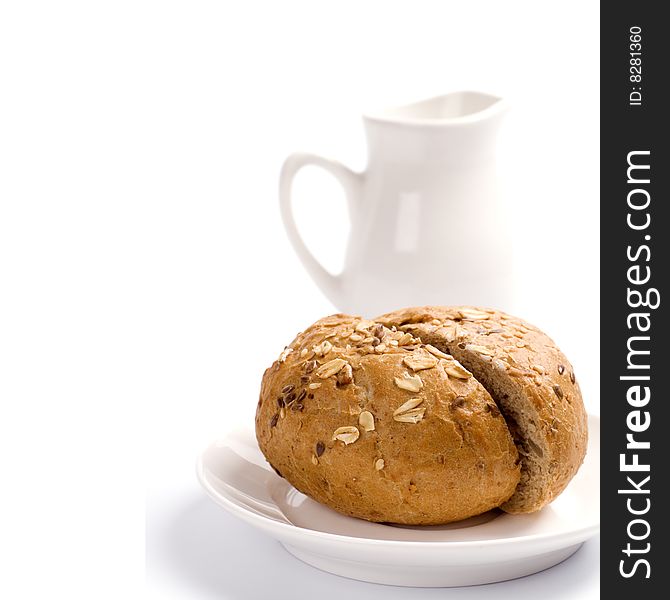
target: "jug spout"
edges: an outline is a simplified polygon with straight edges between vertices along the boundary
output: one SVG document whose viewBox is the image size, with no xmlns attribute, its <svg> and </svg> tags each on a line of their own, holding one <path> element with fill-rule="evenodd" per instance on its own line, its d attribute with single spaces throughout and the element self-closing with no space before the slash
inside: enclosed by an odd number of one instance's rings
<svg viewBox="0 0 670 600">
<path fill-rule="evenodd" d="M 399 124 L 419 126 L 441 126 L 470 124 L 480 121 L 490 119 L 503 110 L 505 104 L 502 98 L 486 93 L 470 91 L 460 91 L 434 97 L 398 107 L 365 114 L 367 119 Z"/>
<path fill-rule="evenodd" d="M 489 94 L 471 91 L 461 91 L 435 97 L 399 107 L 364 114 L 371 160 L 380 157 L 403 161 L 445 161 L 463 166 L 474 163 L 479 163 L 488 156 L 493 156 L 495 137 L 500 123 L 507 110 L 507 104 L 502 98 Z"/>
</svg>

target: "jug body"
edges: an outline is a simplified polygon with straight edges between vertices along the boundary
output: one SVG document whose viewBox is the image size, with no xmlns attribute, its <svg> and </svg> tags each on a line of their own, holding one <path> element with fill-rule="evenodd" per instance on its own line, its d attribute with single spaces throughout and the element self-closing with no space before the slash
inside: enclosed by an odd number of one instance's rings
<svg viewBox="0 0 670 600">
<path fill-rule="evenodd" d="M 368 164 L 363 174 L 350 174 L 345 187 L 350 202 L 351 228 L 343 273 L 334 279 L 332 294 L 325 290 L 339 310 L 371 317 L 382 312 L 405 306 L 427 304 L 474 304 L 507 308 L 511 299 L 512 263 L 499 203 L 495 162 L 496 134 L 505 109 L 501 100 L 492 96 L 470 92 L 461 92 L 364 117 L 368 148 Z"/>
</svg>

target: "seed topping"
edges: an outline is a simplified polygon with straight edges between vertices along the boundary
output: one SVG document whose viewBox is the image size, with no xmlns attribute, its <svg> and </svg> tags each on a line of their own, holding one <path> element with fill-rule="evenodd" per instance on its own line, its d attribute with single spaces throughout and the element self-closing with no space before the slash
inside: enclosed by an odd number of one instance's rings
<svg viewBox="0 0 670 600">
<path fill-rule="evenodd" d="M 446 359 L 451 358 L 450 355 L 447 354 L 441 351 L 435 347 L 429 344 L 425 346 L 425 349 L 433 355 L 433 356 Z"/>
<path fill-rule="evenodd" d="M 321 378 L 324 379 L 336 374 L 348 363 L 344 360 L 340 358 L 336 358 L 329 361 L 320 366 L 316 371 L 316 375 Z"/>
<path fill-rule="evenodd" d="M 467 344 L 465 347 L 466 350 L 476 352 L 483 355 L 490 356 L 494 356 L 494 351 L 491 349 L 484 346 L 472 344 Z"/>
<path fill-rule="evenodd" d="M 394 379 L 395 385 L 401 389 L 415 393 L 420 391 L 423 387 L 423 383 L 421 379 L 418 375 L 412 375 L 408 373 L 403 373 L 402 377 L 395 377 Z"/>
<path fill-rule="evenodd" d="M 375 429 L 374 417 L 371 412 L 367 411 L 363 411 L 359 416 L 359 424 L 363 429 L 363 430 L 367 432 L 376 430 Z"/>
<path fill-rule="evenodd" d="M 336 429 L 333 434 L 332 440 L 334 441 L 338 440 L 344 442 L 345 446 L 353 443 L 359 438 L 360 434 L 359 430 L 354 426 L 344 426 Z"/>
<path fill-rule="evenodd" d="M 433 368 L 437 365 L 437 359 L 433 356 L 426 354 L 412 353 L 412 354 L 404 357 L 403 360 L 404 364 L 414 371 L 416 371 Z"/>
<path fill-rule="evenodd" d="M 440 361 L 440 365 L 449 376 L 459 379 L 466 380 L 473 376 L 472 374 L 459 363 L 451 357 L 449 360 L 444 359 Z"/>
<path fill-rule="evenodd" d="M 425 407 L 418 407 L 424 400 L 420 398 L 411 398 L 395 410 L 393 414 L 393 417 L 395 421 L 407 423 L 417 423 L 423 419 L 425 412 Z"/>
<path fill-rule="evenodd" d="M 347 362 L 337 373 L 336 378 L 337 386 L 342 387 L 347 385 L 353 383 L 353 373 L 351 365 Z"/>
<path fill-rule="evenodd" d="M 462 319 L 467 320 L 475 320 L 473 321 L 482 320 L 490 319 L 490 315 L 488 313 L 475 309 L 469 309 L 465 308 L 463 309 L 459 309 L 458 313 L 459 312 Z"/>
</svg>

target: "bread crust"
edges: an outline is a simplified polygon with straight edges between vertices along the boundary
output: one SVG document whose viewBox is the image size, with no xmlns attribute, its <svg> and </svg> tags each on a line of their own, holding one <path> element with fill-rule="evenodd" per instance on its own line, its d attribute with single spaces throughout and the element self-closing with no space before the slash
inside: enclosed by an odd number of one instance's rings
<svg viewBox="0 0 670 600">
<path fill-rule="evenodd" d="M 520 476 L 517 451 L 505 422 L 486 389 L 472 376 L 451 377 L 425 346 L 400 331 L 393 331 L 357 317 L 334 315 L 319 321 L 298 336 L 264 374 L 256 417 L 256 432 L 259 445 L 270 464 L 298 490 L 339 512 L 372 521 L 419 525 L 438 524 L 464 519 L 499 506 L 513 494 Z M 320 368 L 325 364 L 337 368 L 341 359 L 346 365 L 330 376 Z M 436 366 L 420 369 L 422 360 L 429 363 L 435 358 Z M 375 429 L 369 431 L 370 419 L 364 412 L 371 413 Z M 413 371 L 404 360 L 418 368 Z M 418 376 L 422 388 L 416 390 Z M 406 410 L 396 413 L 403 404 Z"/>
<path fill-rule="evenodd" d="M 562 492 L 582 464 L 587 448 L 587 417 L 580 389 L 571 364 L 550 338 L 536 327 L 523 320 L 492 309 L 465 306 L 455 307 L 426 306 L 403 309 L 379 317 L 377 321 L 414 333 L 426 343 L 431 343 L 449 352 L 472 369 L 489 390 L 495 389 L 509 398 L 496 398 L 511 428 L 516 428 L 504 403 L 519 403 L 520 424 L 528 439 L 516 439 L 522 457 L 522 465 L 529 463 L 515 494 L 500 508 L 513 513 L 533 512 L 542 508 Z"/>
</svg>

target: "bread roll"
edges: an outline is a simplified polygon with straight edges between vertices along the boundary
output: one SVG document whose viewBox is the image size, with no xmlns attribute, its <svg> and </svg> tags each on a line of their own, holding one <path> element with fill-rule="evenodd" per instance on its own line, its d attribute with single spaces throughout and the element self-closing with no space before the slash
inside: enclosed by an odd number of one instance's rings
<svg viewBox="0 0 670 600">
<path fill-rule="evenodd" d="M 372 321 L 346 315 L 336 315 L 320 320 L 298 336 L 264 374 L 256 417 L 256 433 L 260 448 L 271 465 L 298 490 L 341 513 L 373 521 L 417 525 L 440 524 L 467 518 L 499 506 L 511 512 L 525 512 L 539 509 L 563 489 L 583 459 L 586 437 L 585 415 L 571 367 L 546 336 L 522 322 L 493 311 L 470 308 L 427 307 L 401 310 Z M 529 364 L 530 349 L 520 343 L 538 344 L 537 361 Z"/>
</svg>

